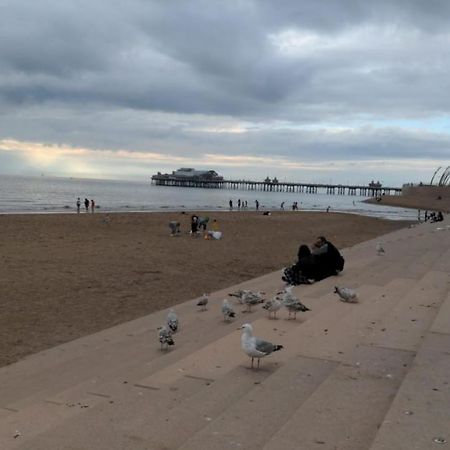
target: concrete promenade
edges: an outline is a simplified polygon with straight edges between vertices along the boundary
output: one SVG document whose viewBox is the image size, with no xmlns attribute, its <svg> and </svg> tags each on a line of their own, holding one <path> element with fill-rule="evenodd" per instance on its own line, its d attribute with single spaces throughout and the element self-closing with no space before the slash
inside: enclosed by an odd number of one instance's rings
<svg viewBox="0 0 450 450">
<path fill-rule="evenodd" d="M 220 306 L 227 293 L 242 288 L 266 291 L 268 299 L 283 286 L 280 271 L 211 294 L 208 311 L 199 311 L 194 298 L 175 307 L 180 319 L 180 330 L 174 337 L 176 345 L 167 352 L 160 352 L 156 329 L 166 321 L 167 309 L 28 357 L 17 363 L 0 369 L 0 449 L 45 450 L 243 449 L 368 450 L 422 450 L 450 448 L 450 221 L 447 216 L 444 222 L 422 224 L 395 232 L 344 250 L 346 266 L 342 274 L 312 285 L 295 287 L 294 292 L 312 311 L 297 315 L 297 320 L 287 320 L 287 311 L 280 309 L 277 320 L 269 319 L 259 304 L 248 314 L 230 297 L 238 315 L 231 323 L 223 322 Z M 250 370 L 250 359 L 241 351 L 239 326 L 246 322 L 252 323 L 256 335 L 281 345 L 285 348 L 261 360 L 260 370 Z M 358 304 L 341 303 L 332 292 L 335 285 L 357 289 L 360 300 Z M 378 256 L 375 249 L 377 241 L 382 242 L 387 253 Z"/>
</svg>

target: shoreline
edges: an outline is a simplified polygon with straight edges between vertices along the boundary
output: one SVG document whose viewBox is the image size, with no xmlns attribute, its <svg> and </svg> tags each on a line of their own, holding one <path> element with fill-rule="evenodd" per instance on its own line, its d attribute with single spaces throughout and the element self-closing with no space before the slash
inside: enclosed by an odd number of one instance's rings
<svg viewBox="0 0 450 450">
<path fill-rule="evenodd" d="M 0 366 L 12 363 L 30 354 L 154 312 L 199 296 L 206 292 L 216 291 L 277 270 L 295 262 L 298 246 L 303 243 L 311 244 L 318 235 L 324 235 L 339 248 L 345 248 L 407 226 L 413 222 L 403 221 L 392 221 L 351 214 L 298 211 L 295 215 L 275 211 L 269 216 L 251 211 L 222 211 L 209 214 L 210 220 L 217 219 L 225 237 L 219 241 L 211 241 L 200 238 L 193 238 L 188 235 L 190 215 L 186 213 L 163 212 L 142 214 L 128 213 L 112 213 L 107 224 L 104 220 L 105 213 L 0 215 L 0 253 L 3 263 L 0 267 L 2 310 L 0 317 Z M 172 220 L 180 220 L 182 233 L 180 237 L 170 237 L 168 223 Z"/>
<path fill-rule="evenodd" d="M 308 213 L 326 213 L 327 208 L 323 208 L 301 209 L 297 211 L 292 211 L 288 209 L 283 210 L 279 209 L 261 208 L 258 212 L 253 208 L 237 210 L 239 209 L 230 210 L 226 207 L 218 207 L 216 209 L 206 208 L 196 208 L 184 209 L 181 207 L 159 207 L 159 209 L 147 209 L 135 210 L 131 209 L 109 210 L 99 208 L 93 214 L 90 210 L 87 214 L 84 210 L 78 214 L 75 209 L 60 210 L 30 211 L 6 211 L 0 212 L 0 216 L 30 216 L 34 215 L 38 216 L 43 215 L 77 215 L 124 214 L 178 214 L 207 213 L 211 214 L 222 213 L 252 213 L 261 214 L 266 211 L 272 214 L 276 213 L 285 214 L 298 214 L 299 212 Z M 403 221 L 410 221 L 415 220 L 411 217 L 397 216 L 387 216 L 380 213 L 378 215 L 375 210 L 347 209 L 333 209 L 328 212 L 334 214 L 343 214 L 356 215 L 364 217 L 377 218 L 384 220 Z M 382 204 L 385 206 L 390 206 L 403 209 L 416 209 L 411 207 Z M 371 199 L 367 199 L 360 202 L 379 205 L 379 203 Z"/>
</svg>

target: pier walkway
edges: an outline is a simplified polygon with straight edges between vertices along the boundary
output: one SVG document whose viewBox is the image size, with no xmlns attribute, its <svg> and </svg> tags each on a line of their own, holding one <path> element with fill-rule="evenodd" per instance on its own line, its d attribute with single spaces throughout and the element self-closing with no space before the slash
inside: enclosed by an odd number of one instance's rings
<svg viewBox="0 0 450 450">
<path fill-rule="evenodd" d="M 346 268 L 342 274 L 312 285 L 295 287 L 294 292 L 312 310 L 287 321 L 287 311 L 280 311 L 278 320 L 271 320 L 260 307 L 244 315 L 236 303 L 237 316 L 234 322 L 224 323 L 220 310 L 222 299 L 238 288 L 264 290 L 269 298 L 282 287 L 279 271 L 211 294 L 208 311 L 199 312 L 195 298 L 176 306 L 182 325 L 169 352 L 161 352 L 156 337 L 157 327 L 164 323 L 167 309 L 28 357 L 17 363 L 0 369 L 0 448 L 7 450 L 143 450 L 158 449 L 211 450 L 234 449 L 259 450 L 427 450 L 450 446 L 450 224 L 448 218 L 444 222 L 420 224 L 344 250 Z M 252 323 L 256 335 L 285 346 L 282 350 L 262 360 L 260 370 L 250 370 L 250 359 L 241 351 L 239 326 L 246 322 Z M 358 290 L 360 301 L 356 304 L 341 303 L 332 292 L 335 284 Z M 380 239 L 387 252 L 379 257 L 374 248 Z"/>
<path fill-rule="evenodd" d="M 196 188 L 229 189 L 249 190 L 254 191 L 306 193 L 311 194 L 323 193 L 335 195 L 354 195 L 367 196 L 396 195 L 401 194 L 402 188 L 394 187 L 377 187 L 357 185 L 323 184 L 280 182 L 257 181 L 241 180 L 206 180 L 174 177 L 169 175 L 152 175 L 152 184 L 159 186 L 163 186 Z"/>
</svg>

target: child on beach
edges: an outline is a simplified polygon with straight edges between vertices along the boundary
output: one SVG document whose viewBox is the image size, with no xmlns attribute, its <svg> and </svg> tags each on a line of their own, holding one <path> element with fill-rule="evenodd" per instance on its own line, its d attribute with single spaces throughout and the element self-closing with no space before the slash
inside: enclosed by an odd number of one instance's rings
<svg viewBox="0 0 450 450">
<path fill-rule="evenodd" d="M 198 234 L 198 216 L 194 215 L 192 215 L 191 220 L 191 236 L 196 237 Z"/>
</svg>

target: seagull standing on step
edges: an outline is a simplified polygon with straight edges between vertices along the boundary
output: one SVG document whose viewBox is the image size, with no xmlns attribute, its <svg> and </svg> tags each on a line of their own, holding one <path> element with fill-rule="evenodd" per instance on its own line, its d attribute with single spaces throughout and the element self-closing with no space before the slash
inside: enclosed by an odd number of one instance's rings
<svg viewBox="0 0 450 450">
<path fill-rule="evenodd" d="M 281 293 L 281 301 L 283 305 L 287 308 L 288 312 L 288 319 L 291 319 L 293 314 L 293 318 L 295 321 L 297 312 L 305 312 L 311 310 L 303 304 L 297 297 L 292 294 L 292 286 L 287 286 Z"/>
<path fill-rule="evenodd" d="M 247 310 L 244 312 L 251 312 L 251 307 L 254 305 L 265 302 L 264 301 L 264 293 L 262 292 L 258 292 L 246 291 L 243 295 L 242 299 L 242 303 L 247 306 Z"/>
<path fill-rule="evenodd" d="M 273 317 L 275 320 L 277 311 L 282 307 L 282 302 L 275 296 L 270 300 L 266 301 L 262 308 L 268 311 L 269 317 L 270 318 L 272 313 L 273 313 Z"/>
<path fill-rule="evenodd" d="M 376 247 L 377 255 L 381 255 L 385 253 L 385 251 L 381 242 L 377 242 Z"/>
<path fill-rule="evenodd" d="M 168 329 L 173 333 L 177 332 L 179 327 L 179 323 L 178 316 L 174 309 L 170 309 L 168 313 L 166 321 Z"/>
<path fill-rule="evenodd" d="M 257 365 L 258 369 L 260 364 L 260 359 L 274 352 L 282 349 L 284 347 L 281 345 L 276 345 L 264 340 L 258 338 L 253 336 L 253 329 L 251 325 L 247 323 L 241 326 L 242 331 L 241 342 L 242 349 L 251 359 L 251 367 L 252 369 L 255 357 L 258 360 Z"/>
<path fill-rule="evenodd" d="M 165 326 L 158 328 L 158 338 L 161 345 L 161 351 L 163 351 L 163 349 L 168 350 L 168 347 L 174 345 L 174 341 L 173 340 L 171 331 Z"/>
<path fill-rule="evenodd" d="M 200 300 L 198 301 L 197 306 L 199 306 L 202 311 L 208 310 L 207 309 L 207 305 L 209 301 L 209 297 L 208 294 L 204 293 Z"/>
<path fill-rule="evenodd" d="M 355 290 L 348 288 L 343 287 L 341 288 L 336 286 L 334 291 L 339 297 L 341 301 L 349 303 L 357 303 L 358 301 L 358 296 Z"/>
<path fill-rule="evenodd" d="M 235 313 L 232 306 L 228 300 L 226 299 L 224 299 L 222 304 L 221 311 L 224 317 L 224 321 L 228 321 L 235 317 Z"/>
</svg>

